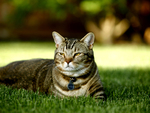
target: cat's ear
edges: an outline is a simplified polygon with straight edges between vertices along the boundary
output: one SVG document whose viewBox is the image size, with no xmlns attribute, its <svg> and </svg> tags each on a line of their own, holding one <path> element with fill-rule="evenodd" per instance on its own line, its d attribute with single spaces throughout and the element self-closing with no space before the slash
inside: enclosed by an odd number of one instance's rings
<svg viewBox="0 0 150 113">
<path fill-rule="evenodd" d="M 91 32 L 89 33 L 83 37 L 80 41 L 84 42 L 89 48 L 90 49 L 92 49 L 93 48 L 94 40 L 95 37 L 93 33 Z"/>
<path fill-rule="evenodd" d="M 52 35 L 55 43 L 56 48 L 58 48 L 63 41 L 65 41 L 65 38 L 58 33 L 54 31 L 53 33 L 52 31 Z"/>
</svg>

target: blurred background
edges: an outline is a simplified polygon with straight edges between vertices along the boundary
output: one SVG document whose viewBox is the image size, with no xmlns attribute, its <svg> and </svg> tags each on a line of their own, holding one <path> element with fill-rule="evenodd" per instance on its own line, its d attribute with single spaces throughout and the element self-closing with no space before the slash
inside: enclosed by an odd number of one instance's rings
<svg viewBox="0 0 150 113">
<path fill-rule="evenodd" d="M 96 42 L 103 44 L 120 44 L 124 43 L 139 44 L 145 44 L 150 45 L 150 0 L 0 0 L 0 41 L 49 41 L 53 39 L 51 35 L 52 31 L 58 31 L 62 36 L 76 38 L 80 38 L 84 36 L 88 32 L 92 31 L 96 36 Z"/>
</svg>

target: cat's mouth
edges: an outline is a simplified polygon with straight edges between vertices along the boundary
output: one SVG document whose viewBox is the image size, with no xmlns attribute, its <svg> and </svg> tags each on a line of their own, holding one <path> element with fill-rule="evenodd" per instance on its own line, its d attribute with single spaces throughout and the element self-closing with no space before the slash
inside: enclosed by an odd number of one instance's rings
<svg viewBox="0 0 150 113">
<path fill-rule="evenodd" d="M 72 72 L 70 73 L 74 72 L 72 73 L 77 72 L 85 68 L 84 66 L 78 65 L 79 66 L 74 66 L 71 64 L 66 65 L 66 63 L 62 65 L 59 65 L 57 66 L 58 68 L 59 69 L 63 72 L 70 72 L 68 73 Z"/>
<path fill-rule="evenodd" d="M 63 69 L 63 71 L 68 72 L 77 72 L 84 69 L 84 67 L 72 68 L 74 67 L 67 67 Z"/>
<path fill-rule="evenodd" d="M 65 70 L 63 71 L 74 72 L 78 70 L 72 67 L 67 67 L 63 69 Z"/>
</svg>

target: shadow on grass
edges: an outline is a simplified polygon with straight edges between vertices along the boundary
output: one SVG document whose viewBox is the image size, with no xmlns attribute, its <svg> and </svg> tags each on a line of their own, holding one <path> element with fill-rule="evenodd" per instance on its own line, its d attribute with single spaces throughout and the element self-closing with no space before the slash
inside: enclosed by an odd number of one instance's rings
<svg viewBox="0 0 150 113">
<path fill-rule="evenodd" d="M 149 88 L 150 82 L 149 84 L 150 78 L 150 69 L 144 69 L 126 68 L 124 69 L 99 69 L 101 77 L 104 87 L 106 95 L 108 100 L 118 100 L 134 99 L 139 100 L 139 98 L 143 99 L 150 98 L 150 86 Z"/>
</svg>

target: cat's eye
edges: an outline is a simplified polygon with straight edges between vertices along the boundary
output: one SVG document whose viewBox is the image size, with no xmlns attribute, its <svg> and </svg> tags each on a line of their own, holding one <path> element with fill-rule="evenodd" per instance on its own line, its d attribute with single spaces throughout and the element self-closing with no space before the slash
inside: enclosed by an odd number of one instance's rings
<svg viewBox="0 0 150 113">
<path fill-rule="evenodd" d="M 75 53 L 74 57 L 75 56 L 78 56 L 82 54 L 80 53 Z"/>
<path fill-rule="evenodd" d="M 64 53 L 58 53 L 62 56 L 64 56 Z"/>
</svg>

